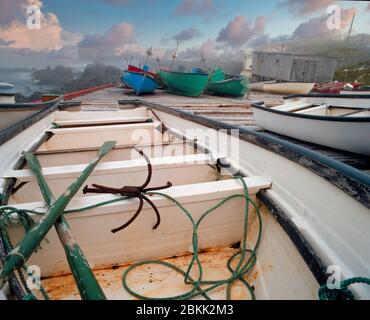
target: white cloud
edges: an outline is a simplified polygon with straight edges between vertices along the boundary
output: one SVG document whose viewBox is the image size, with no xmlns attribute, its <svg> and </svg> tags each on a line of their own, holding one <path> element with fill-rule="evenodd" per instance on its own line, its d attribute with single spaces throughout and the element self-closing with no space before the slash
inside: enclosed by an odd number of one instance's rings
<svg viewBox="0 0 370 320">
<path fill-rule="evenodd" d="M 263 34 L 265 28 L 266 22 L 266 18 L 262 16 L 258 17 L 254 21 L 249 21 L 246 17 L 242 16 L 236 16 L 233 20 L 229 22 L 225 28 L 221 29 L 216 40 L 216 41 L 224 43 L 231 47 L 240 47 L 246 44 L 251 40 Z"/>
</svg>

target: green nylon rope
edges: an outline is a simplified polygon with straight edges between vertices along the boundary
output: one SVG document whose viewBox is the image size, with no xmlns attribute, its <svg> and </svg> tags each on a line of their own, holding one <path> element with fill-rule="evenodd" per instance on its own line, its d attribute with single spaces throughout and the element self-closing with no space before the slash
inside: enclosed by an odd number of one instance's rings
<svg viewBox="0 0 370 320">
<path fill-rule="evenodd" d="M 320 300 L 355 300 L 354 294 L 347 288 L 351 285 L 356 284 L 365 284 L 370 285 L 370 278 L 360 277 L 355 277 L 342 281 L 340 284 L 340 288 L 338 289 L 330 289 L 325 285 L 321 286 L 318 292 L 318 296 Z"/>
<path fill-rule="evenodd" d="M 124 271 L 122 283 L 125 290 L 134 297 L 145 300 L 186 300 L 201 295 L 206 299 L 210 299 L 207 293 L 223 285 L 227 285 L 226 291 L 228 301 L 231 297 L 231 288 L 233 283 L 237 280 L 241 281 L 248 290 L 253 300 L 255 300 L 254 288 L 243 278 L 254 266 L 257 258 L 256 254 L 261 241 L 262 231 L 262 218 L 258 208 L 254 201 L 249 198 L 248 189 L 243 178 L 235 177 L 243 184 L 244 194 L 238 194 L 227 197 L 214 206 L 207 210 L 196 223 L 187 209 L 180 204 L 177 200 L 165 194 L 156 192 L 150 192 L 149 194 L 162 196 L 173 202 L 185 214 L 192 224 L 193 228 L 192 247 L 193 245 L 193 255 L 186 272 L 178 267 L 168 262 L 157 260 L 146 260 L 132 265 Z M 212 281 L 203 280 L 203 269 L 198 254 L 198 228 L 202 221 L 210 214 L 230 200 L 241 197 L 245 199 L 244 220 L 244 232 L 240 251 L 231 256 L 227 262 L 227 266 L 232 275 L 229 278 L 220 280 Z M 145 264 L 159 264 L 174 270 L 184 276 L 184 283 L 194 287 L 190 290 L 182 294 L 175 296 L 160 298 L 146 297 L 132 290 L 127 283 L 127 275 L 134 269 Z M 256 243 L 253 249 L 247 249 L 247 234 L 249 218 L 249 203 L 251 203 L 256 210 L 259 224 L 259 230 Z M 192 279 L 190 273 L 196 262 L 199 272 L 196 280 Z M 240 256 L 238 264 L 235 269 L 230 266 L 237 256 Z M 210 285 L 208 288 L 202 289 L 201 285 Z M 249 252 L 249 258 L 245 258 Z"/>
<path fill-rule="evenodd" d="M 0 221 L 0 236 L 3 240 L 4 246 L 6 248 L 4 248 L 6 252 L 10 252 L 13 248 L 13 246 L 8 233 L 6 229 L 6 226 L 2 220 L 1 218 Z M 22 284 L 26 292 L 26 294 L 23 298 L 23 300 L 37 300 L 37 298 L 36 298 L 28 287 L 23 273 L 21 269 L 20 268 L 17 272 L 17 273 Z M 45 300 L 49 300 L 49 298 L 47 293 L 45 289 L 41 286 L 40 287 L 40 291 Z M 27 233 L 29 226 L 24 225 L 26 224 L 28 220 L 26 219 L 21 219 L 23 225 Z M 28 269 L 26 264 L 25 263 L 22 267 L 22 268 L 27 274 L 27 269 Z"/>
</svg>

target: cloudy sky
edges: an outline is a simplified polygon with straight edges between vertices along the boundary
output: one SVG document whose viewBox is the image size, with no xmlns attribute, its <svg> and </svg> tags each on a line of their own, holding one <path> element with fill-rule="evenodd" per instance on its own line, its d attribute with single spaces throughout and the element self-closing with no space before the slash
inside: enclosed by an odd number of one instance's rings
<svg viewBox="0 0 370 320">
<path fill-rule="evenodd" d="M 250 0 L 0 0 L 0 67 L 36 67 L 59 64 L 72 65 L 82 65 L 89 62 L 98 61 L 120 65 L 123 56 L 144 55 L 147 48 L 153 46 L 153 54 L 166 58 L 172 54 L 177 42 L 180 42 L 179 57 L 185 59 L 200 59 L 201 54 L 210 57 L 222 56 L 233 57 L 251 48 L 276 41 L 293 39 L 332 38 L 347 32 L 354 12 L 356 16 L 353 33 L 370 33 L 370 1 L 300 0 L 266 0 L 262 1 Z M 328 15 L 327 8 L 334 3 L 341 8 L 341 30 L 329 30 L 327 26 Z M 30 5 L 40 6 L 42 12 L 40 29 L 27 29 L 27 7 Z"/>
</svg>

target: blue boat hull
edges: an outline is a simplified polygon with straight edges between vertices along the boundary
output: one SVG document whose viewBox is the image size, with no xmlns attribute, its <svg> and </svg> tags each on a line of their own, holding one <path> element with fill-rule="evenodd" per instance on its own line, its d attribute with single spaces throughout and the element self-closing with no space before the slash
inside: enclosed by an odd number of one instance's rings
<svg viewBox="0 0 370 320">
<path fill-rule="evenodd" d="M 142 73 L 131 72 L 126 70 L 121 78 L 121 81 L 129 87 L 134 90 L 137 95 L 151 93 L 158 88 L 158 83 L 149 76 Z"/>
</svg>

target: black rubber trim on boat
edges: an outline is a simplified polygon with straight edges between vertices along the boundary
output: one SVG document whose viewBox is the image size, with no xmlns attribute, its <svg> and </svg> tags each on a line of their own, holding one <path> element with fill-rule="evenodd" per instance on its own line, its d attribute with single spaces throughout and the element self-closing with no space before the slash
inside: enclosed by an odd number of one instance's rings
<svg viewBox="0 0 370 320">
<path fill-rule="evenodd" d="M 1 145 L 8 141 L 17 135 L 31 126 L 44 118 L 51 113 L 58 109 L 64 97 L 62 96 L 56 99 L 49 103 L 44 104 L 45 108 L 31 116 L 17 123 L 10 127 L 0 131 L 0 145 Z M 32 106 L 29 104 L 15 104 L 15 109 L 20 108 L 18 109 L 24 108 L 27 106 Z M 10 105 L 0 105 L 0 108 L 4 108 Z"/>
<path fill-rule="evenodd" d="M 268 190 L 262 190 L 257 193 L 257 197 L 267 208 L 272 215 L 287 234 L 297 249 L 301 256 L 316 279 L 320 285 L 326 284 L 328 276 L 326 272 L 327 271 L 327 267 L 324 263 L 318 256 L 315 251 L 297 227 L 292 221 L 285 213 L 268 194 Z"/>
<path fill-rule="evenodd" d="M 282 98 L 285 100 L 292 98 L 307 98 L 311 97 L 316 98 L 338 98 L 338 95 L 339 94 L 318 94 L 312 93 L 310 94 L 296 94 L 285 96 Z M 347 94 L 341 95 L 339 96 L 340 98 L 349 99 L 369 99 L 370 97 L 370 90 L 368 95 L 360 94 Z"/>
<path fill-rule="evenodd" d="M 189 112 L 148 102 L 140 99 L 134 100 L 119 100 L 119 104 L 133 104 L 140 105 L 162 111 L 199 124 L 216 130 L 225 129 L 230 135 L 232 130 L 239 130 L 241 140 L 251 143 L 284 157 L 298 164 L 323 178 L 337 187 L 357 201 L 366 207 L 370 209 L 370 175 L 364 173 L 359 170 L 348 165 L 333 159 L 320 153 L 284 140 L 280 138 L 271 136 L 265 133 L 252 130 L 253 129 L 243 128 L 215 120 L 199 115 L 195 115 Z"/>
<path fill-rule="evenodd" d="M 303 119 L 318 120 L 322 121 L 347 122 L 359 123 L 368 122 L 370 126 L 370 117 L 348 117 L 328 116 L 324 116 L 314 115 L 299 113 L 289 112 L 268 108 L 262 103 L 253 103 L 252 106 L 253 107 L 257 109 L 261 110 L 265 112 L 277 114 L 290 117 Z M 362 110 L 366 112 L 366 109 Z"/>
</svg>

